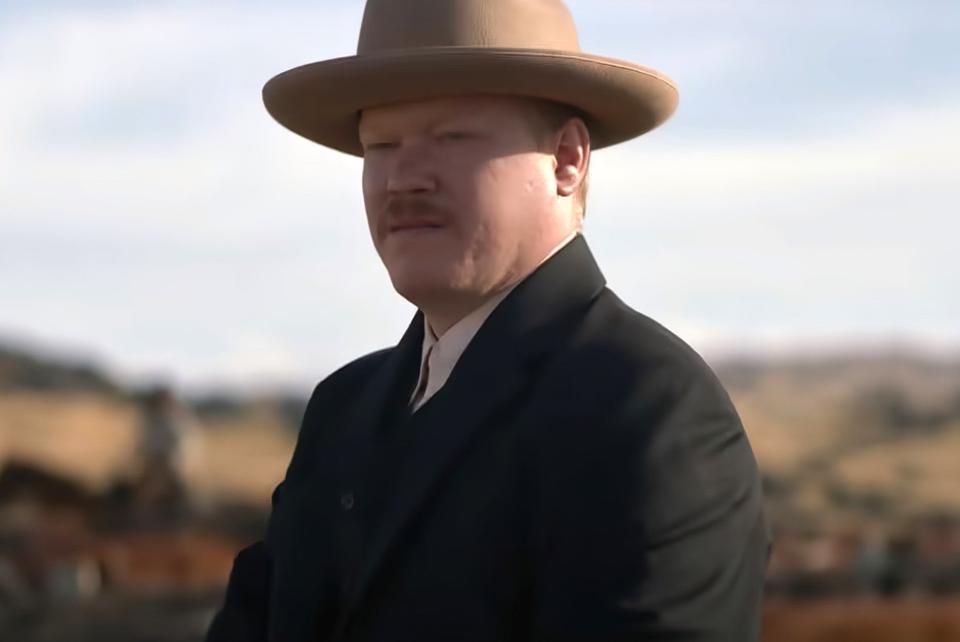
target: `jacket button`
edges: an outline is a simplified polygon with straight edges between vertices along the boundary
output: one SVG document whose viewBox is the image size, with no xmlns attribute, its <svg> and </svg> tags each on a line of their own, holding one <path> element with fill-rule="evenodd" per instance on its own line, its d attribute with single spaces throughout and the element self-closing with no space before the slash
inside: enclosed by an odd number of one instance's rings
<svg viewBox="0 0 960 642">
<path fill-rule="evenodd" d="M 351 492 L 345 492 L 340 495 L 340 505 L 344 511 L 349 511 L 354 507 L 355 503 L 355 495 Z"/>
</svg>

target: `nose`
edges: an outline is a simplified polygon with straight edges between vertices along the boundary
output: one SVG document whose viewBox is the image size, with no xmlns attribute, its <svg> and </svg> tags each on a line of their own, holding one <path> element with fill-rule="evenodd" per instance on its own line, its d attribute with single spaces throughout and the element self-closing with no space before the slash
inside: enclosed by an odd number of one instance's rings
<svg viewBox="0 0 960 642">
<path fill-rule="evenodd" d="M 436 179 L 430 161 L 429 151 L 424 144 L 416 142 L 407 142 L 399 146 L 394 152 L 389 174 L 387 180 L 387 191 L 391 193 L 420 193 L 434 191 L 436 187 Z"/>
</svg>

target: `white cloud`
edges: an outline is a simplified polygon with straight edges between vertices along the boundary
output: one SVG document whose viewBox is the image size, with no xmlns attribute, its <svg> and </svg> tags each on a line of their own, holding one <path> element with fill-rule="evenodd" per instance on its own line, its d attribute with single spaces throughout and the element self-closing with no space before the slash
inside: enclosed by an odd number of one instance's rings
<svg viewBox="0 0 960 642">
<path fill-rule="evenodd" d="M 96 350 L 123 372 L 169 373 L 182 380 L 313 380 L 357 355 L 393 342 L 404 328 L 412 309 L 394 294 L 367 237 L 359 188 L 359 161 L 314 146 L 273 124 L 259 102 L 259 88 L 271 74 L 310 60 L 347 53 L 353 49 L 360 2 L 310 7 L 245 7 L 229 13 L 210 9 L 146 8 L 41 14 L 1 28 L 0 83 L 11 100 L 0 112 L 0 330 Z M 797 139 L 788 134 L 747 142 L 673 135 L 670 125 L 634 143 L 596 154 L 587 234 L 612 284 L 623 297 L 700 347 L 802 341 L 804 337 L 921 335 L 960 340 L 952 323 L 959 311 L 946 295 L 960 282 L 957 265 L 943 263 L 960 231 L 950 213 L 959 196 L 954 141 L 960 139 L 960 99 L 877 107 L 846 134 Z M 673 51 L 685 74 L 705 76 L 738 65 L 751 54 L 743 44 L 716 37 L 697 51 Z"/>
<path fill-rule="evenodd" d="M 645 146 L 643 140 L 596 156 L 589 233 L 606 262 L 608 277 L 630 303 L 656 312 L 670 326 L 680 326 L 697 317 L 713 331 L 698 330 L 698 336 L 712 344 L 763 342 L 766 334 L 777 338 L 773 343 L 815 337 L 895 337 L 903 335 L 960 342 L 960 331 L 950 320 L 960 315 L 960 304 L 954 294 L 960 286 L 960 266 L 951 259 L 960 224 L 952 214 L 960 197 L 960 164 L 950 141 L 960 139 L 960 99 L 939 104 L 890 107 L 864 116 L 862 127 L 841 137 L 722 144 L 672 145 L 667 134 Z"/>
</svg>

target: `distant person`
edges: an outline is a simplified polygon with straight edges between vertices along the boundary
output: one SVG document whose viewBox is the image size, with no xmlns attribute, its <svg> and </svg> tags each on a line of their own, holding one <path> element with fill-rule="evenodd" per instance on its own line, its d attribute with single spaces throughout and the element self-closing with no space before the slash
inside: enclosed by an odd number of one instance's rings
<svg viewBox="0 0 960 642">
<path fill-rule="evenodd" d="M 358 358 L 323 380 L 312 394 L 285 479 L 275 490 L 266 538 L 238 553 L 222 607 L 207 634 L 209 642 L 337 640 L 447 642 L 455 640 L 749 642 L 759 639 L 762 588 L 770 540 L 755 459 L 734 407 L 716 377 L 693 349 L 660 325 L 629 307 L 610 291 L 582 233 L 590 151 L 639 136 L 668 119 L 678 102 L 674 83 L 650 68 L 580 52 L 572 16 L 559 0 L 368 0 L 356 56 L 310 64 L 278 75 L 263 88 L 267 109 L 281 124 L 319 144 L 363 158 L 363 197 L 372 240 L 397 292 L 419 309 L 397 346 Z M 650 260 L 638 254 L 636 270 L 656 270 Z"/>
<path fill-rule="evenodd" d="M 135 483 L 134 494 L 137 512 L 148 518 L 172 519 L 182 514 L 188 505 L 188 491 L 185 476 L 188 462 L 196 445 L 196 426 L 192 417 L 168 387 L 158 386 L 144 394 L 141 401 L 141 430 L 139 443 L 140 467 Z"/>
</svg>

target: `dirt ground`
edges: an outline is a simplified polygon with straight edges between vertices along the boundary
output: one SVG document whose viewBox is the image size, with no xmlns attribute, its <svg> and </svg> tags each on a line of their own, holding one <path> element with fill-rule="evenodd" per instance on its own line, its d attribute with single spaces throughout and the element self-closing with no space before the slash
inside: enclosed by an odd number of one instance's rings
<svg viewBox="0 0 960 642">
<path fill-rule="evenodd" d="M 91 602 L 59 606 L 43 613 L 23 614 L 6 618 L 2 639 L 20 642 L 200 642 L 221 598 L 219 593 L 207 593 L 174 596 L 102 596 Z M 764 618 L 763 642 L 960 642 L 960 597 L 951 600 L 897 601 L 862 600 L 803 603 L 768 602 Z"/>
<path fill-rule="evenodd" d="M 765 611 L 763 629 L 763 642 L 960 642 L 960 596 L 947 599 L 904 599 L 895 601 L 874 599 L 829 601 L 806 603 L 768 601 Z"/>
</svg>

